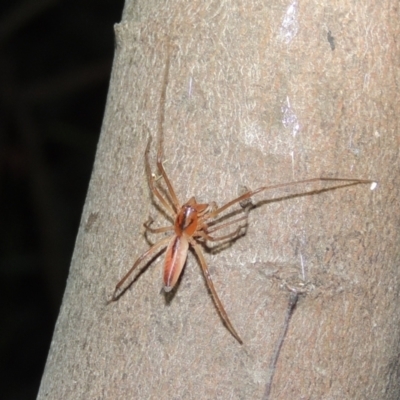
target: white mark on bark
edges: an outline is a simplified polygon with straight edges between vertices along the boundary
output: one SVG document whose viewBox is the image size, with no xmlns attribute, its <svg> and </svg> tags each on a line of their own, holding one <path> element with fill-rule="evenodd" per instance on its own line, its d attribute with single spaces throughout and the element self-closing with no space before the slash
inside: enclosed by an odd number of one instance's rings
<svg viewBox="0 0 400 400">
<path fill-rule="evenodd" d="M 282 115 L 283 113 L 282 122 L 285 127 L 286 128 L 290 128 L 292 132 L 292 136 L 295 138 L 299 132 L 300 130 L 300 125 L 298 121 L 298 119 L 292 107 L 291 106 L 289 97 L 286 98 L 286 103 L 281 107 Z"/>
<path fill-rule="evenodd" d="M 299 27 L 298 20 L 298 1 L 296 0 L 291 3 L 287 9 L 283 19 L 279 34 L 280 38 L 284 43 L 289 44 L 293 39 L 297 35 Z"/>
</svg>

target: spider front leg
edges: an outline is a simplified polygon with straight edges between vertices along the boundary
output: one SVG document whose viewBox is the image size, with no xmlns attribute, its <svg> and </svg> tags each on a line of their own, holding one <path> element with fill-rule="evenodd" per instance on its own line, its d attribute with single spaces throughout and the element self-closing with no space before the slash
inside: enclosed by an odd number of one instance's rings
<svg viewBox="0 0 400 400">
<path fill-rule="evenodd" d="M 174 216 L 179 208 L 174 204 L 173 208 L 164 197 L 156 185 L 156 179 L 152 173 L 149 160 L 149 156 L 151 140 L 151 135 L 149 137 L 145 152 L 145 167 L 149 185 L 150 189 L 155 197 L 157 198 L 169 213 L 172 216 Z M 163 178 L 167 177 L 166 176 L 165 170 L 163 176 Z M 176 208 L 175 211 L 174 207 Z"/>
<path fill-rule="evenodd" d="M 292 186 L 309 183 L 322 182 L 348 182 L 323 189 L 315 190 L 316 189 L 303 193 L 306 194 L 320 193 L 326 191 L 342 188 L 348 187 L 360 184 L 375 183 L 375 181 L 371 180 L 360 179 L 352 178 L 336 178 L 320 177 L 318 178 L 314 178 L 290 182 L 268 186 L 264 186 L 254 190 L 249 191 L 230 201 L 213 211 L 204 216 L 204 219 L 210 219 L 214 218 L 221 213 L 235 204 L 243 202 L 257 194 L 264 191 Z"/>
<path fill-rule="evenodd" d="M 215 304 L 219 314 L 228 329 L 235 338 L 240 344 L 244 344 L 242 340 L 234 328 L 228 317 L 223 305 L 218 296 L 212 281 L 208 268 L 201 249 L 197 243 L 194 238 L 189 238 L 189 241 L 195 252 L 197 256 L 201 266 L 203 274 L 205 278 L 207 286 L 210 291 Z"/>
</svg>

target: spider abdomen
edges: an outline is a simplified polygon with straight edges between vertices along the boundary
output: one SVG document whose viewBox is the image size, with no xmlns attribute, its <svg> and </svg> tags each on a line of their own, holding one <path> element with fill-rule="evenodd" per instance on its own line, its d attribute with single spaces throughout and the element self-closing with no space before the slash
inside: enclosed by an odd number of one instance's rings
<svg viewBox="0 0 400 400">
<path fill-rule="evenodd" d="M 164 271 L 164 289 L 167 293 L 172 290 L 178 280 L 181 273 L 187 257 L 189 243 L 184 235 L 174 235 L 170 241 L 168 245 L 165 258 Z"/>
</svg>

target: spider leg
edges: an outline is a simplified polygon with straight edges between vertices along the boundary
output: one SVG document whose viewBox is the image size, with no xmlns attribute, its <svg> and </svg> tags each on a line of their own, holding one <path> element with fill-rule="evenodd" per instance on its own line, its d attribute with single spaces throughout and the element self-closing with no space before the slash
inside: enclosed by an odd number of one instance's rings
<svg viewBox="0 0 400 400">
<path fill-rule="evenodd" d="M 146 172 L 150 188 L 154 196 L 158 198 L 158 199 L 169 213 L 172 216 L 176 215 L 176 211 L 174 209 L 165 198 L 164 198 L 159 190 L 156 185 L 154 176 L 152 174 L 148 156 L 150 148 L 151 139 L 150 135 L 146 148 L 145 155 L 145 162 Z"/>
<path fill-rule="evenodd" d="M 224 205 L 204 216 L 204 220 L 205 219 L 213 218 L 233 205 L 237 203 L 247 199 L 263 191 L 292 186 L 300 184 L 316 182 L 348 182 L 348 183 L 325 189 L 329 190 L 347 187 L 356 185 L 360 184 L 371 183 L 375 182 L 373 180 L 369 180 L 346 178 L 331 178 L 321 177 L 319 178 L 315 178 L 280 184 L 268 186 L 261 187 L 252 191 L 250 191 L 230 201 Z M 320 192 L 324 190 L 323 189 L 318 191 Z M 311 193 L 315 191 L 305 193 Z"/>
<path fill-rule="evenodd" d="M 157 166 L 163 177 L 168 189 L 168 191 L 170 195 L 176 211 L 178 211 L 181 207 L 172 185 L 163 166 L 162 159 L 158 153 L 157 160 Z"/>
<path fill-rule="evenodd" d="M 164 76 L 161 94 L 160 99 L 160 108 L 158 122 L 159 146 L 157 156 L 157 167 L 159 171 L 162 175 L 164 179 L 176 211 L 178 211 L 181 207 L 175 192 L 171 183 L 163 166 L 162 160 L 163 158 L 163 126 L 165 118 L 165 114 L 166 92 L 168 84 L 169 71 L 170 67 L 170 54 L 171 50 L 169 44 L 168 54 L 165 67 Z"/>
<path fill-rule="evenodd" d="M 226 235 L 216 237 L 212 236 L 205 232 L 198 232 L 198 234 L 196 234 L 196 237 L 202 237 L 204 240 L 209 241 L 220 241 L 230 239 L 238 236 L 242 228 L 240 225 L 236 230 Z"/>
<path fill-rule="evenodd" d="M 209 231 L 206 226 L 203 231 L 196 232 L 194 236 L 199 236 L 208 241 L 219 241 L 228 239 L 236 237 L 240 232 L 244 226 L 244 225 L 240 226 L 234 231 L 228 234 L 221 236 L 215 237 L 208 234 L 212 233 L 225 227 L 236 223 L 242 220 L 247 220 L 248 216 L 246 215 L 239 218 L 229 222 L 217 226 Z"/>
<path fill-rule="evenodd" d="M 166 246 L 170 240 L 170 237 L 166 237 L 159 241 L 155 244 L 149 249 L 140 256 L 135 262 L 129 271 L 125 275 L 118 283 L 115 288 L 114 292 L 110 301 L 116 301 L 122 294 L 126 290 L 121 288 L 133 272 L 137 267 L 145 258 L 150 257 L 156 253 L 162 246 Z"/>
<path fill-rule="evenodd" d="M 146 230 L 152 233 L 162 233 L 174 230 L 174 227 L 172 226 L 163 227 L 159 228 L 152 228 L 149 226 L 153 223 L 153 219 L 152 218 L 148 218 L 150 219 L 144 223 L 143 226 L 144 226 Z"/>
<path fill-rule="evenodd" d="M 211 229 L 207 229 L 209 227 L 206 227 L 206 231 L 208 233 L 212 233 L 224 228 L 230 225 L 235 224 L 243 220 L 246 220 L 247 222 L 248 217 L 248 213 L 246 213 L 246 215 L 226 223 L 220 224 L 214 227 L 211 227 Z"/>
<path fill-rule="evenodd" d="M 218 296 L 212 281 L 207 265 L 200 247 L 194 239 L 190 238 L 189 237 L 189 241 L 193 248 L 199 260 L 202 270 L 204 276 L 208 287 L 210 291 L 215 304 L 220 315 L 226 326 L 230 332 L 241 345 L 243 342 L 234 328 L 228 317 L 223 305 Z"/>
</svg>

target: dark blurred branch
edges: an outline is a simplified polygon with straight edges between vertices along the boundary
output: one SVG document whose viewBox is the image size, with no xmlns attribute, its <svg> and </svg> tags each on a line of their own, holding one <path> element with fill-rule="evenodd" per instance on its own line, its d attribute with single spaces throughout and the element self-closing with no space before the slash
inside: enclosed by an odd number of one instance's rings
<svg viewBox="0 0 400 400">
<path fill-rule="evenodd" d="M 64 72 L 56 76 L 51 77 L 45 80 L 31 84 L 27 89 L 22 91 L 21 96 L 25 102 L 37 103 L 43 101 L 58 99 L 73 94 L 78 93 L 90 86 L 95 85 L 101 82 L 107 81 L 110 74 L 111 66 L 111 59 L 106 59 L 108 60 L 101 61 L 88 65 Z"/>
<path fill-rule="evenodd" d="M 40 139 L 40 135 L 35 126 L 35 122 L 30 109 L 22 103 L 14 107 L 16 125 L 23 143 L 26 154 L 28 175 L 35 213 L 38 220 L 37 225 L 40 229 L 38 233 L 42 249 L 44 263 L 43 264 L 45 280 L 52 299 L 52 305 L 57 307 L 64 291 L 65 281 L 65 277 L 60 271 L 59 264 L 63 259 L 62 245 L 63 241 L 63 227 L 60 221 L 59 207 L 57 206 L 54 185 L 51 179 L 50 173 L 44 160 L 43 147 Z"/>
<path fill-rule="evenodd" d="M 51 6 L 52 6 L 58 2 L 58 0 L 28 0 L 16 5 L 14 9 L 13 9 L 0 20 L 0 45 L 4 42 L 17 31 L 23 26 L 27 24 L 31 20 L 42 13 L 46 9 Z"/>
</svg>

